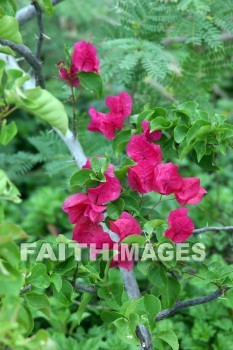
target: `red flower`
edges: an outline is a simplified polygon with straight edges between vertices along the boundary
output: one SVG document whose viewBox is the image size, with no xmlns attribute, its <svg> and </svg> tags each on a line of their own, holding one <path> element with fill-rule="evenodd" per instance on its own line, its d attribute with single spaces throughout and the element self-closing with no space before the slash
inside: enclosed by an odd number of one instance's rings
<svg viewBox="0 0 233 350">
<path fill-rule="evenodd" d="M 104 216 L 102 212 L 106 209 L 106 206 L 99 206 L 92 203 L 86 194 L 81 193 L 79 194 L 74 194 L 68 197 L 64 202 L 62 207 L 65 212 L 68 213 L 70 222 L 74 224 L 78 222 L 82 217 L 88 217 L 93 223 L 97 223 L 101 222 L 104 218 Z"/>
<path fill-rule="evenodd" d="M 67 84 L 68 85 L 72 87 L 76 87 L 78 86 L 80 81 L 78 77 L 77 79 L 77 72 L 78 72 L 77 68 L 73 65 L 72 64 L 70 68 L 66 68 L 65 63 L 62 61 L 56 64 L 57 67 L 60 67 L 59 71 L 59 75 L 60 79 L 65 80 Z"/>
<path fill-rule="evenodd" d="M 112 121 L 110 116 L 108 115 L 110 114 L 106 114 L 96 111 L 94 107 L 92 105 L 89 110 L 89 114 L 91 118 L 91 121 L 88 126 L 88 130 L 94 132 L 101 132 L 106 138 L 110 140 L 114 139 L 116 127 L 114 121 Z"/>
<path fill-rule="evenodd" d="M 198 178 L 184 178 L 183 177 L 181 186 L 175 193 L 175 195 L 176 199 L 180 205 L 184 206 L 186 204 L 196 204 L 200 202 L 204 194 L 208 193 L 205 189 L 200 186 L 200 179 Z"/>
<path fill-rule="evenodd" d="M 109 244 L 109 248 L 110 246 L 111 248 L 113 243 L 109 235 L 103 230 L 102 226 L 96 224 L 92 222 L 89 218 L 83 217 L 83 218 L 79 220 L 73 231 L 73 235 L 72 239 L 78 242 L 79 243 L 84 243 L 88 245 L 92 244 L 96 244 L 96 249 L 102 249 L 104 243 Z"/>
<path fill-rule="evenodd" d="M 96 48 L 90 43 L 85 41 L 81 41 L 74 44 L 74 50 L 72 58 L 72 62 L 75 67 L 76 67 L 78 71 L 91 72 L 99 73 L 99 60 L 97 56 Z"/>
<path fill-rule="evenodd" d="M 155 167 L 150 161 L 145 160 L 141 160 L 138 164 L 134 166 L 129 168 L 128 175 L 129 186 L 134 190 L 142 194 L 145 193 L 151 192 L 153 188 L 154 175 L 154 171 Z"/>
<path fill-rule="evenodd" d="M 114 139 L 116 129 L 121 130 L 123 126 L 124 119 L 130 115 L 132 108 L 132 98 L 127 92 L 123 92 L 115 96 L 110 96 L 106 98 L 106 105 L 110 108 L 110 112 L 106 114 L 96 111 L 92 105 L 88 111 L 91 117 L 91 121 L 88 126 L 88 130 L 94 132 L 100 132 L 104 134 L 106 138 L 110 139 L 110 140 Z"/>
<path fill-rule="evenodd" d="M 134 135 L 129 142 L 129 143 L 126 150 L 129 157 L 133 159 L 134 161 L 138 162 L 142 160 L 146 160 L 152 164 L 155 165 L 161 163 L 162 159 L 162 155 L 161 150 L 159 145 L 155 145 L 151 143 L 149 143 L 144 135 Z"/>
<path fill-rule="evenodd" d="M 126 237 L 130 235 L 141 235 L 141 229 L 139 224 L 135 218 L 127 212 L 123 212 L 120 216 L 118 220 L 114 221 L 110 221 L 110 227 L 111 231 L 117 233 L 120 238 L 119 244 L 125 237 Z M 133 268 L 134 264 L 132 253 L 128 255 L 123 253 L 123 250 L 127 250 L 128 249 L 128 245 L 124 244 L 118 247 L 119 251 L 119 254 L 115 255 L 110 265 L 110 267 L 115 267 L 117 266 L 130 270 Z"/>
<path fill-rule="evenodd" d="M 182 179 L 180 175 L 178 173 L 178 166 L 173 164 L 170 161 L 169 163 L 157 165 L 154 171 L 154 175 L 153 190 L 159 193 L 164 195 L 168 195 L 175 192 L 176 191 L 181 187 L 182 183 Z"/>
<path fill-rule="evenodd" d="M 170 228 L 165 231 L 165 236 L 170 238 L 173 242 L 177 243 L 181 243 L 188 239 L 189 237 L 192 233 L 194 229 L 194 224 L 192 220 L 187 216 L 188 208 L 180 208 L 170 212 L 168 219 L 168 223 L 170 227 Z"/>
<path fill-rule="evenodd" d="M 126 237 L 130 235 L 136 235 L 134 234 L 140 235 L 141 233 L 141 228 L 138 222 L 132 215 L 127 212 L 123 212 L 120 216 L 116 221 L 110 221 L 110 228 L 113 232 L 117 233 L 120 238 L 120 242 L 121 241 Z"/>
<path fill-rule="evenodd" d="M 159 140 L 160 139 L 162 135 L 162 131 L 158 130 L 151 132 L 150 131 L 149 123 L 148 120 L 144 120 L 142 123 L 142 127 L 144 132 L 143 133 L 144 137 L 145 136 L 148 141 L 154 142 Z"/>
<path fill-rule="evenodd" d="M 121 185 L 119 181 L 110 170 L 105 172 L 106 181 L 101 183 L 98 187 L 94 188 L 89 188 L 88 191 L 88 196 L 91 201 L 92 202 L 98 205 L 101 205 L 111 201 L 117 200 L 116 199 L 120 196 L 121 192 Z"/>
</svg>

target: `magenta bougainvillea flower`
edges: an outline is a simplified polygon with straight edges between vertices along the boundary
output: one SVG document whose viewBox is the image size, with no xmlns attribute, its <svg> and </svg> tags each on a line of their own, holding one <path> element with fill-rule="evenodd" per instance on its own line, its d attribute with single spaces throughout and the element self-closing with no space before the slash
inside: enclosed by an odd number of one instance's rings
<svg viewBox="0 0 233 350">
<path fill-rule="evenodd" d="M 81 41 L 74 44 L 74 50 L 72 58 L 72 62 L 75 67 L 76 67 L 78 71 L 99 73 L 99 60 L 97 56 L 96 48 L 89 42 L 83 41 Z"/>
<path fill-rule="evenodd" d="M 106 206 L 98 206 L 91 202 L 87 195 L 88 194 L 80 193 L 78 194 L 74 194 L 68 197 L 64 202 L 62 207 L 65 212 L 68 213 L 69 218 L 70 222 L 74 224 L 78 222 L 82 217 L 88 217 L 93 223 L 97 223 L 101 222 L 104 218 L 104 216 L 102 212 L 106 209 Z"/>
<path fill-rule="evenodd" d="M 154 142 L 159 141 L 162 135 L 162 131 L 158 130 L 152 132 L 150 131 L 149 122 L 148 120 L 145 120 L 142 122 L 143 134 L 149 142 Z"/>
<path fill-rule="evenodd" d="M 56 64 L 57 67 L 59 67 L 59 76 L 62 80 L 66 81 L 67 85 L 71 86 L 72 87 L 76 87 L 78 86 L 80 81 L 78 77 L 77 79 L 77 72 L 78 72 L 77 68 L 73 65 L 70 66 L 72 67 L 67 68 L 65 65 L 64 61 L 61 61 Z"/>
<path fill-rule="evenodd" d="M 204 194 L 208 193 L 205 189 L 200 186 L 200 178 L 196 178 L 192 177 L 194 178 L 183 178 L 182 181 L 181 187 L 175 193 L 176 200 L 177 200 L 179 204 L 183 206 L 187 204 L 196 204 L 200 202 Z"/>
<path fill-rule="evenodd" d="M 109 244 L 109 248 L 110 246 L 111 248 L 113 243 L 109 235 L 105 232 L 104 231 L 102 226 L 94 223 L 88 218 L 87 217 L 83 217 L 83 218 L 79 220 L 78 224 L 74 227 L 72 239 L 78 242 L 79 243 L 84 243 L 88 245 L 92 244 L 96 244 L 96 248 L 98 249 L 102 249 L 104 243 Z"/>
<path fill-rule="evenodd" d="M 122 241 L 127 236 L 136 234 L 139 235 L 141 234 L 141 228 L 138 222 L 132 215 L 127 212 L 124 211 L 116 221 L 110 221 L 110 227 L 111 231 L 115 232 L 120 237 L 120 241 Z"/>
<path fill-rule="evenodd" d="M 159 193 L 164 195 L 168 195 L 173 193 L 178 190 L 179 190 L 182 184 L 182 179 L 178 172 L 178 165 L 172 164 L 174 163 L 168 162 L 170 163 L 161 164 L 157 165 L 154 170 L 153 190 Z"/>
<path fill-rule="evenodd" d="M 129 249 L 127 245 L 120 245 L 121 241 L 126 237 L 130 235 L 141 235 L 141 228 L 139 224 L 135 218 L 130 214 L 126 212 L 123 212 L 120 216 L 118 220 L 114 221 L 110 221 L 110 228 L 113 232 L 117 233 L 120 238 L 118 249 L 119 249 L 119 254 L 115 255 L 112 260 L 110 267 L 117 267 L 117 266 L 127 269 L 125 270 L 130 270 L 133 268 L 134 264 L 132 253 L 131 254 L 127 251 L 128 254 L 123 254 L 123 250 Z"/>
<path fill-rule="evenodd" d="M 187 216 L 188 210 L 188 208 L 180 208 L 170 212 L 168 219 L 168 223 L 170 227 L 170 228 L 165 231 L 165 236 L 169 238 L 174 242 L 177 243 L 181 243 L 188 239 L 192 233 L 194 229 L 194 224 L 192 220 Z"/>
<path fill-rule="evenodd" d="M 162 162 L 162 154 L 160 146 L 158 145 L 153 144 L 147 141 L 146 137 L 143 135 L 134 135 L 129 142 L 126 151 L 129 157 L 133 159 L 136 163 L 142 160 L 146 160 L 155 166 L 156 165 Z"/>
<path fill-rule="evenodd" d="M 115 132 L 116 128 L 114 122 L 111 122 L 111 119 L 108 114 L 103 113 L 96 111 L 94 107 L 92 105 L 89 110 L 89 114 L 91 118 L 91 121 L 88 126 L 88 130 L 94 132 L 101 132 L 106 138 L 110 140 L 114 139 L 115 135 Z"/>
<path fill-rule="evenodd" d="M 121 186 L 119 181 L 117 178 L 105 173 L 106 181 L 101 183 L 98 187 L 94 188 L 89 188 L 88 191 L 88 196 L 91 201 L 96 204 L 99 205 L 105 204 L 111 201 L 113 201 L 120 197 L 121 191 Z"/>
<path fill-rule="evenodd" d="M 142 194 L 147 193 L 152 191 L 153 187 L 154 176 L 154 172 L 155 166 L 148 161 L 146 160 L 141 160 L 139 163 L 134 166 L 129 168 L 128 175 L 129 186 L 134 190 Z"/>
<path fill-rule="evenodd" d="M 127 92 L 123 91 L 123 92 L 119 94 L 114 96 L 110 96 L 106 98 L 106 104 L 110 109 L 109 113 L 104 113 L 96 111 L 92 105 L 89 110 L 89 114 L 91 118 L 91 120 L 88 126 L 88 130 L 94 132 L 100 132 L 104 134 L 106 138 L 110 140 L 114 139 L 116 129 L 121 130 L 123 126 L 124 120 L 131 114 L 132 106 L 132 98 Z"/>
</svg>

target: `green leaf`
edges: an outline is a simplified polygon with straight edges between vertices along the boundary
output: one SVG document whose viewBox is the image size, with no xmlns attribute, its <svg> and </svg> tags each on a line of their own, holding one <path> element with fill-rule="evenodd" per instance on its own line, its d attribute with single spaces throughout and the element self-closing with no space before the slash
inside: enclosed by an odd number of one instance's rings
<svg viewBox="0 0 233 350">
<path fill-rule="evenodd" d="M 189 130 L 186 136 L 187 145 L 189 145 L 193 139 L 195 139 L 200 136 L 204 134 L 207 134 L 212 131 L 214 127 L 211 124 L 211 123 L 204 120 L 197 120 Z"/>
<path fill-rule="evenodd" d="M 187 115 L 193 125 L 193 121 L 194 123 L 196 119 L 195 117 L 195 113 L 199 105 L 197 102 L 193 101 L 187 101 L 187 102 L 180 104 L 176 107 L 178 111 L 179 111 Z"/>
<path fill-rule="evenodd" d="M 103 311 L 100 316 L 104 323 L 106 323 L 108 325 L 112 323 L 119 318 L 124 318 L 124 315 L 120 313 L 113 311 Z"/>
<path fill-rule="evenodd" d="M 34 265 L 31 270 L 31 273 L 27 279 L 27 283 L 29 283 L 38 288 L 43 288 L 41 289 L 48 288 L 50 284 L 50 280 L 48 275 L 47 274 L 47 270 L 46 266 L 42 263 L 38 263 Z"/>
<path fill-rule="evenodd" d="M 54 8 L 53 7 L 52 0 L 37 0 L 37 1 L 41 7 L 47 15 L 51 16 L 53 13 Z"/>
<path fill-rule="evenodd" d="M 66 280 L 62 280 L 62 287 L 59 292 L 58 292 L 56 288 L 53 289 L 54 296 L 55 300 L 57 303 L 67 307 L 71 305 L 72 304 L 72 300 L 71 300 L 73 293 L 73 288 L 71 284 L 67 281 Z"/>
<path fill-rule="evenodd" d="M 1 46 L 0 49 L 0 53 L 6 54 L 8 55 L 15 56 L 15 52 L 8 46 Z"/>
<path fill-rule="evenodd" d="M 154 114 L 154 110 L 146 110 L 142 112 L 138 115 L 137 116 L 137 122 L 138 126 L 142 127 L 141 126 L 141 122 L 144 120 L 149 120 L 151 116 L 152 117 Z"/>
<path fill-rule="evenodd" d="M 22 286 L 23 282 L 23 279 L 20 271 L 9 263 L 0 259 L 0 295 L 18 295 Z"/>
<path fill-rule="evenodd" d="M 151 121 L 150 124 L 151 132 L 155 131 L 156 130 L 166 130 L 171 128 L 172 124 L 172 122 L 170 122 L 164 118 L 162 117 L 157 117 Z"/>
<path fill-rule="evenodd" d="M 125 158 L 127 159 L 123 162 L 122 167 L 114 171 L 115 174 L 117 178 L 121 181 L 123 181 L 127 173 L 129 168 L 137 163 L 134 162 L 134 161 L 129 158 Z"/>
<path fill-rule="evenodd" d="M 56 273 L 53 273 L 50 278 L 50 281 L 54 286 L 57 292 L 59 293 L 60 289 L 61 291 L 62 285 L 62 279 L 60 275 Z"/>
<path fill-rule="evenodd" d="M 87 292 L 83 292 L 80 305 L 78 309 L 77 314 L 78 326 L 81 322 L 81 319 L 84 312 L 87 306 L 90 302 L 93 297 L 93 294 Z"/>
<path fill-rule="evenodd" d="M 131 137 L 131 130 L 123 130 L 118 133 L 117 134 L 112 143 L 112 147 L 114 152 L 115 152 L 117 158 L 125 149 L 128 143 Z"/>
<path fill-rule="evenodd" d="M 16 19 L 16 18 L 9 16 L 4 16 L 0 18 L 0 38 L 12 41 L 18 44 L 20 44 L 22 43 L 22 39 L 21 35 L 19 31 L 18 22 Z"/>
<path fill-rule="evenodd" d="M 153 109 L 154 111 L 154 116 L 159 117 L 163 117 L 164 119 L 167 115 L 167 110 L 165 108 L 161 107 L 157 107 Z"/>
<path fill-rule="evenodd" d="M 48 298 L 45 294 L 33 292 L 29 292 L 23 295 L 27 303 L 30 307 L 34 309 L 39 310 L 49 317 L 50 317 L 50 303 Z"/>
<path fill-rule="evenodd" d="M 16 125 L 14 121 L 6 125 L 6 120 L 4 120 L 1 126 L 0 140 L 0 144 L 4 145 L 4 146 L 8 144 L 14 137 L 17 133 L 18 130 Z"/>
<path fill-rule="evenodd" d="M 125 194 L 123 193 L 120 198 L 122 198 L 123 199 L 125 204 L 124 209 L 128 211 L 133 211 L 138 214 L 139 214 L 139 203 L 135 198 L 128 194 Z"/>
<path fill-rule="evenodd" d="M 174 129 L 174 139 L 177 143 L 181 143 L 185 138 L 188 131 L 189 130 L 187 126 L 183 124 L 181 124 L 177 125 Z"/>
<path fill-rule="evenodd" d="M 17 86 L 17 80 L 13 89 L 6 91 L 6 99 L 9 104 L 13 104 L 20 108 L 25 109 L 27 112 L 32 114 L 49 123 L 52 127 L 56 128 L 65 134 L 68 128 L 68 118 L 64 107 L 62 103 L 46 90 L 44 90 L 38 87 L 30 90 L 26 90 L 22 91 Z"/>
<path fill-rule="evenodd" d="M 129 326 L 129 322 L 124 318 L 119 318 L 113 322 L 117 329 L 117 333 L 120 339 L 121 339 L 128 344 L 132 344 L 133 341 L 134 343 L 134 337 L 132 334 L 132 332 Z"/>
<path fill-rule="evenodd" d="M 155 327 L 155 319 L 158 314 L 161 310 L 161 304 L 158 298 L 153 295 L 145 295 L 143 298 L 144 303 L 146 311 L 148 312 L 148 316 L 149 324 L 152 331 Z"/>
<path fill-rule="evenodd" d="M 122 304 L 121 297 L 122 299 L 123 289 L 123 284 L 121 283 L 111 283 L 106 286 L 104 286 L 98 289 L 98 296 L 106 301 L 106 302 L 112 309 L 119 310 L 119 309 Z"/>
<path fill-rule="evenodd" d="M 165 269 L 159 266 L 154 266 L 152 263 L 148 276 L 150 281 L 159 291 L 162 298 L 162 303 L 164 307 L 165 308 L 169 308 L 173 306 L 179 294 L 180 294 L 181 288 L 179 281 L 176 279 L 171 277 L 167 277 Z"/>
<path fill-rule="evenodd" d="M 0 168 L 0 199 L 8 200 L 13 202 L 16 203 L 21 203 L 20 194 L 18 190 L 15 186 L 8 178 L 6 174 Z"/>
<path fill-rule="evenodd" d="M 162 331 L 156 335 L 156 338 L 159 339 L 163 340 L 165 342 L 174 350 L 179 350 L 179 345 L 177 336 L 174 332 L 170 330 L 165 330 L 167 331 Z"/>
<path fill-rule="evenodd" d="M 7 0 L 1 0 L 0 5 L 0 13 L 2 12 L 3 15 L 13 16 L 14 18 L 15 14 L 15 9 L 12 2 L 11 4 L 11 1 Z"/>
<path fill-rule="evenodd" d="M 1 244 L 14 240 L 20 240 L 28 237 L 26 233 L 18 226 L 14 224 L 3 222 L 1 222 L 0 225 L 0 244 Z"/>
<path fill-rule="evenodd" d="M 157 229 L 157 228 L 165 223 L 165 221 L 160 219 L 153 219 L 155 220 L 151 220 L 147 222 L 146 223 L 143 228 L 148 234 L 152 234 L 153 231 Z"/>
<path fill-rule="evenodd" d="M 206 152 L 206 141 L 202 140 L 199 141 L 197 140 L 194 145 L 194 149 L 196 152 L 198 163 L 202 159 Z"/>
<path fill-rule="evenodd" d="M 116 220 L 117 220 L 123 211 L 124 207 L 124 200 L 120 198 L 114 201 L 109 203 L 107 209 L 107 214 L 111 219 Z"/>
<path fill-rule="evenodd" d="M 84 186 L 93 182 L 93 181 L 90 176 L 90 175 L 94 175 L 94 173 L 92 170 L 88 169 L 82 169 L 73 174 L 70 180 L 70 186 L 72 190 L 75 189 L 80 188 Z"/>
<path fill-rule="evenodd" d="M 144 245 L 146 242 L 146 237 L 136 234 L 135 234 L 128 236 L 121 241 L 121 243 L 125 243 L 130 244 L 136 243 L 140 245 Z"/>
<path fill-rule="evenodd" d="M 100 98 L 102 94 L 102 79 L 100 75 L 96 73 L 84 72 L 80 72 L 78 75 L 81 85 L 87 90 L 91 90 L 95 92 L 98 98 Z"/>
</svg>

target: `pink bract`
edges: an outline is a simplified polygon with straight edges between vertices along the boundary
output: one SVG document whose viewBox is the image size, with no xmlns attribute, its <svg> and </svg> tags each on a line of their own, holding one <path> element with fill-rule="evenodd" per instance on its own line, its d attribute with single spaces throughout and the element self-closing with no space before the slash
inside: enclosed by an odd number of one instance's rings
<svg viewBox="0 0 233 350">
<path fill-rule="evenodd" d="M 113 232 L 117 233 L 120 238 L 120 242 L 121 241 L 127 236 L 136 234 L 139 235 L 141 234 L 141 228 L 138 222 L 132 215 L 127 212 L 122 212 L 122 213 L 119 218 L 115 221 L 110 221 L 110 228 Z"/>
<path fill-rule="evenodd" d="M 129 116 L 131 112 L 132 108 L 132 98 L 127 92 L 123 92 L 119 94 L 114 96 L 110 96 L 106 98 L 106 104 L 110 109 L 109 113 L 104 113 L 96 111 L 93 106 L 90 107 L 89 112 L 91 119 L 91 121 L 88 126 L 88 130 L 94 132 L 100 132 L 104 134 L 106 138 L 110 139 L 110 140 L 114 139 L 116 129 L 120 130 L 122 129 L 125 118 Z"/>
<path fill-rule="evenodd" d="M 104 218 L 104 216 L 102 212 L 106 209 L 106 206 L 99 206 L 92 203 L 86 194 L 81 193 L 79 194 L 74 194 L 68 197 L 64 202 L 62 207 L 65 212 L 68 213 L 69 219 L 72 224 L 77 223 L 77 222 L 84 217 L 88 217 L 93 223 L 97 223 L 101 222 Z"/>
<path fill-rule="evenodd" d="M 194 178 L 184 178 L 182 179 L 182 183 L 180 189 L 175 192 L 175 197 L 179 204 L 183 206 L 187 204 L 196 204 L 200 202 L 204 194 L 208 193 L 205 189 L 200 186 L 200 178 L 196 178 L 192 177 Z"/>
<path fill-rule="evenodd" d="M 138 162 L 142 160 L 146 160 L 152 164 L 155 165 L 161 163 L 162 159 L 162 154 L 160 146 L 158 145 L 153 144 L 147 141 L 146 137 L 143 135 L 134 135 L 129 142 L 129 143 L 126 149 L 128 156 L 134 160 L 134 161 Z"/>
<path fill-rule="evenodd" d="M 103 230 L 102 226 L 96 224 L 91 221 L 90 219 L 83 217 L 77 224 L 74 228 L 73 233 L 73 237 L 71 238 L 79 243 L 86 243 L 89 247 L 91 243 L 92 244 L 96 244 L 95 248 L 100 249 L 102 249 L 104 243 L 109 244 L 109 247 L 111 247 L 113 243 L 109 235 Z"/>
<path fill-rule="evenodd" d="M 142 122 L 143 134 L 149 142 L 154 142 L 159 141 L 162 135 L 162 131 L 158 130 L 152 132 L 150 131 L 149 122 L 148 120 L 145 120 Z"/>
<path fill-rule="evenodd" d="M 182 179 L 180 175 L 178 173 L 178 166 L 170 162 L 164 164 L 160 164 L 155 167 L 154 174 L 153 190 L 159 193 L 164 195 L 168 195 L 175 192 L 175 191 L 179 190 L 182 184 Z"/>
<path fill-rule="evenodd" d="M 128 175 L 129 186 L 134 190 L 142 194 L 147 193 L 152 191 L 153 187 L 154 176 L 154 172 L 155 166 L 149 161 L 145 160 L 141 160 L 139 163 L 134 166 L 129 168 Z"/>
<path fill-rule="evenodd" d="M 98 187 L 94 188 L 89 188 L 88 191 L 88 196 L 91 201 L 92 202 L 98 205 L 106 204 L 108 202 L 116 200 L 120 195 L 121 193 L 121 185 L 118 179 L 114 177 L 113 176 L 113 175 L 106 172 L 105 171 L 106 182 L 101 182 L 101 183 Z"/>
<path fill-rule="evenodd" d="M 193 232 L 194 228 L 194 224 L 192 220 L 187 216 L 188 210 L 187 208 L 180 208 L 170 212 L 168 219 L 168 223 L 170 227 L 170 228 L 165 231 L 165 236 L 169 238 L 174 242 L 177 243 L 181 243 L 188 239 L 191 235 Z"/>
<path fill-rule="evenodd" d="M 90 43 L 85 41 L 81 41 L 74 44 L 74 50 L 72 58 L 72 62 L 75 67 L 76 67 L 78 71 L 99 73 L 99 60 L 97 56 L 96 48 Z"/>
</svg>

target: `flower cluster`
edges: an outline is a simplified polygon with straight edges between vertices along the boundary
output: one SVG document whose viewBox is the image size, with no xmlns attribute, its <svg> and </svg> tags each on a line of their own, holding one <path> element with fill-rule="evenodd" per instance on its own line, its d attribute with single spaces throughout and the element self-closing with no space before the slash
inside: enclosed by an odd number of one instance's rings
<svg viewBox="0 0 233 350">
<path fill-rule="evenodd" d="M 181 206 L 188 204 L 196 204 L 200 202 L 203 196 L 207 191 L 200 186 L 200 178 L 182 178 L 178 172 L 178 165 L 173 164 L 172 162 L 166 163 L 162 163 L 162 154 L 160 146 L 153 143 L 150 141 L 157 141 L 161 135 L 154 132 L 150 132 L 148 121 L 143 121 L 143 128 L 144 131 L 142 135 L 134 135 L 131 139 L 127 147 L 127 155 L 134 160 L 137 164 L 133 166 L 129 169 L 128 176 L 129 186 L 134 190 L 142 194 L 154 191 L 162 195 L 167 195 L 174 194 L 177 201 Z M 194 226 L 190 218 L 187 217 L 188 209 L 178 209 L 171 212 L 168 219 L 168 223 L 172 227 L 166 231 L 165 235 L 175 242 L 178 243 L 184 242 L 192 233 L 194 229 Z"/>
<path fill-rule="evenodd" d="M 79 243 L 85 243 L 89 245 L 95 244 L 97 250 L 103 249 L 103 244 L 108 244 L 110 250 L 112 248 L 114 243 L 108 233 L 104 232 L 104 228 L 101 224 L 105 218 L 103 213 L 107 208 L 106 204 L 119 198 L 121 191 L 121 186 L 119 181 L 114 174 L 114 167 L 110 164 L 104 174 L 105 176 L 105 182 L 101 182 L 97 187 L 88 189 L 87 194 L 81 193 L 73 194 L 66 199 L 63 204 L 63 210 L 68 214 L 70 222 L 75 224 L 72 238 Z M 126 212 L 123 212 L 117 221 L 110 221 L 110 229 L 118 235 L 119 239 L 118 245 L 127 235 L 141 234 L 141 229 L 139 224 L 133 216 Z M 121 260 L 121 255 L 114 257 L 110 267 L 120 266 L 130 270 L 133 266 L 133 260 Z M 91 163 L 89 158 L 83 168 L 91 169 Z"/>
<path fill-rule="evenodd" d="M 127 176 L 129 185 L 132 189 L 142 194 L 154 191 L 162 195 L 168 195 L 173 194 L 178 203 L 182 206 L 199 203 L 206 192 L 200 185 L 200 178 L 184 178 L 179 174 L 177 165 L 170 162 L 162 164 L 162 155 L 161 146 L 155 143 L 160 140 L 162 132 L 158 130 L 151 132 L 148 119 L 142 122 L 143 133 L 132 136 L 126 148 L 127 154 L 136 164 L 129 167 Z M 116 200 L 120 197 L 122 189 L 120 182 L 114 173 L 114 166 L 109 164 L 104 174 L 104 181 L 100 180 L 96 187 L 89 187 L 86 193 L 79 193 L 72 195 L 66 199 L 63 205 L 63 210 L 68 214 L 70 222 L 74 224 L 73 239 L 77 242 L 95 246 L 97 253 L 103 248 L 104 244 L 108 244 L 109 249 L 115 249 L 115 244 L 109 234 L 109 230 L 105 224 L 105 212 L 109 202 Z M 121 130 L 125 119 L 131 114 L 132 106 L 132 97 L 124 91 L 117 95 L 107 97 L 105 103 L 109 109 L 108 113 L 98 112 L 92 105 L 89 110 L 91 120 L 88 126 L 89 131 L 102 133 L 110 140 L 114 139 L 116 130 Z M 96 54 L 96 49 L 89 43 L 82 41 L 75 44 L 72 59 L 72 63 L 69 68 L 65 67 L 63 62 L 58 63 L 60 77 L 73 87 L 79 84 L 77 73 L 81 71 L 99 73 L 99 61 Z M 163 234 L 176 243 L 184 242 L 192 233 L 194 229 L 194 225 L 191 219 L 187 216 L 188 208 L 181 208 L 171 211 L 168 217 L 169 228 Z M 129 213 L 124 210 L 116 221 L 109 221 L 110 230 L 119 237 L 118 248 L 126 236 L 133 235 L 141 235 L 141 228 L 138 221 Z M 133 259 L 128 256 L 125 260 L 121 255 L 123 251 L 119 249 L 118 255 L 113 257 L 110 267 L 119 266 L 130 270 L 133 266 Z M 91 161 L 89 158 L 83 168 L 92 169 Z"/>
<path fill-rule="evenodd" d="M 59 62 L 56 64 L 59 69 L 59 77 L 66 82 L 69 86 L 73 87 L 77 87 L 79 84 L 79 79 L 77 76 L 77 72 L 90 72 L 99 73 L 99 61 L 95 47 L 90 43 L 85 41 L 81 41 L 74 44 L 74 49 L 72 57 L 72 61 L 71 66 L 67 67 L 64 61 Z"/>
</svg>

